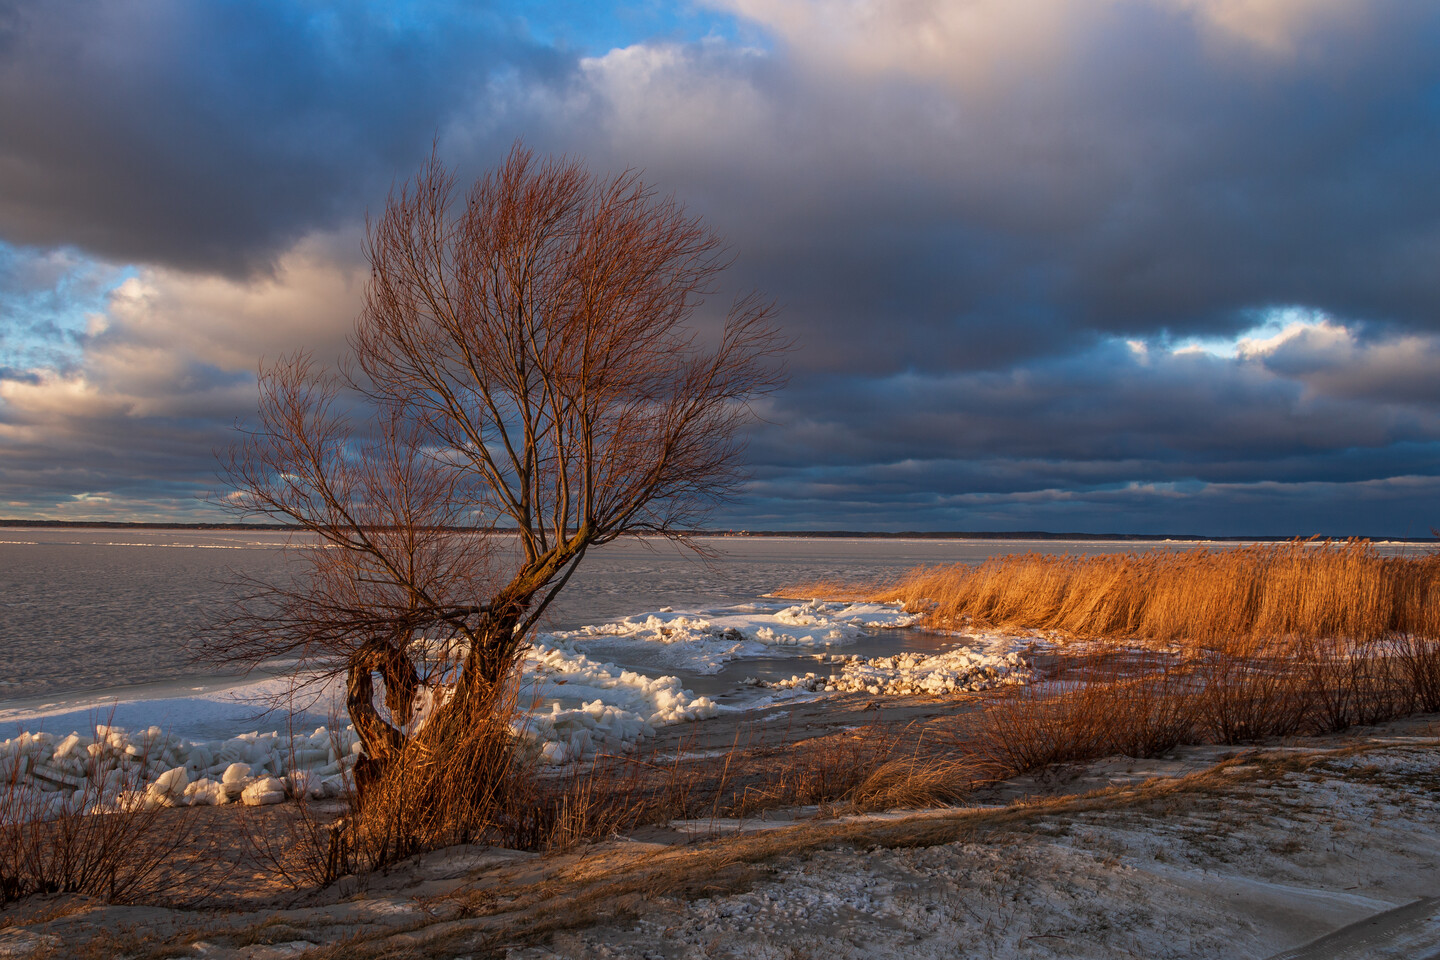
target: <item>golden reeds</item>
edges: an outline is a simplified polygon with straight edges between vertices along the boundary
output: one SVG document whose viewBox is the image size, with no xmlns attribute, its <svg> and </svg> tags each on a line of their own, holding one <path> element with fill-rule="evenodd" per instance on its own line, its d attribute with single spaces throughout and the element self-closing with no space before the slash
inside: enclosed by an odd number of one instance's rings
<svg viewBox="0 0 1440 960">
<path fill-rule="evenodd" d="M 987 626 L 1050 630 L 1080 638 L 1120 639 L 1205 646 L 1227 646 L 1240 642 L 1294 638 L 1370 641 L 1397 636 L 1440 638 L 1440 555 L 1382 557 L 1367 540 L 1305 541 L 1226 548 L 1088 556 L 1030 554 L 995 557 L 975 566 L 962 564 L 916 569 L 892 584 L 845 588 L 836 584 L 823 585 L 825 595 L 858 595 L 926 610 L 938 626 L 968 621 Z M 786 588 L 784 595 L 795 595 L 805 588 Z"/>
<path fill-rule="evenodd" d="M 1110 646 L 1059 677 L 1014 690 L 979 712 L 965 749 L 1012 773 L 1113 754 L 1153 757 L 1185 742 L 1239 743 L 1276 736 L 1337 731 L 1352 725 L 1376 723 L 1417 711 L 1440 711 L 1440 555 L 1381 556 L 1369 541 L 1310 541 L 1237 547 L 1089 556 L 1027 554 L 995 557 L 980 564 L 919 568 L 886 585 L 815 584 L 778 591 L 779 595 L 845 597 L 895 602 L 925 613 L 931 625 L 1031 629 L 1114 645 L 1157 645 L 1171 652 L 1152 662 Z"/>
</svg>

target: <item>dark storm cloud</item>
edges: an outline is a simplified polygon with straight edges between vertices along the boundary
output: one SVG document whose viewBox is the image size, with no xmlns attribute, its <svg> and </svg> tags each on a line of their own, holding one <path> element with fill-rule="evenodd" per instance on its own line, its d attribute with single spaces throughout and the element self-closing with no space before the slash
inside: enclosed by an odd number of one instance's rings
<svg viewBox="0 0 1440 960">
<path fill-rule="evenodd" d="M 483 97 L 486 82 L 497 73 L 538 76 L 562 67 L 554 55 L 519 37 L 503 17 L 469 5 L 305 4 L 274 0 L 240 3 L 184 3 L 171 0 L 59 0 L 45 3 L 10 2 L 0 8 L 0 237 L 14 244 L 78 246 L 112 260 L 156 262 L 235 274 L 262 264 L 307 232 L 357 217 L 396 176 L 408 176 L 457 107 Z"/>
<path fill-rule="evenodd" d="M 138 421 L 119 410 L 113 414 L 69 419 L 63 431 L 46 433 L 28 441 L 7 441 L 5 470 L 0 471 L 0 506 L 9 506 L 6 516 L 23 515 L 37 505 L 49 519 L 139 519 L 185 522 L 220 519 L 200 499 L 220 488 L 211 451 L 224 450 L 232 438 L 220 419 L 151 417 Z"/>
<path fill-rule="evenodd" d="M 1422 535 L 1437 518 L 1422 497 L 1440 470 L 1440 392 L 1410 376 L 1440 345 L 1438 337 L 1360 339 L 1331 321 L 1294 325 L 1267 341 L 1242 343 L 1229 355 L 1110 341 L 1075 355 L 1020 364 L 1006 370 L 896 375 L 868 380 L 809 378 L 792 389 L 750 445 L 755 474 L 746 492 L 759 515 L 775 504 L 771 523 L 792 528 L 818 524 L 829 513 L 840 526 L 928 529 L 1063 529 L 1091 531 Z M 1279 503 L 1286 493 L 1298 502 L 1266 513 L 1259 505 Z"/>
<path fill-rule="evenodd" d="M 1404 476 L 1357 483 L 1318 482 L 1294 484 L 1260 483 L 1176 486 L 1136 484 L 1100 489 L 1053 489 L 1020 494 L 968 493 L 949 497 L 918 491 L 904 500 L 862 497 L 847 500 L 822 495 L 809 500 L 790 491 L 774 500 L 755 494 L 745 516 L 728 525 L 754 529 L 940 530 L 985 532 L 1008 531 L 1155 534 L 1206 536 L 1366 536 L 1427 537 L 1434 516 L 1416 508 L 1440 497 L 1440 481 L 1432 476 Z"/>
<path fill-rule="evenodd" d="M 1153 359 L 1136 357 L 1124 344 L 1112 343 L 1078 355 L 997 371 L 940 375 L 904 374 L 883 379 L 834 381 L 816 377 L 793 387 L 785 407 L 793 413 L 770 448 L 760 442 L 755 449 L 797 462 L 815 458 L 851 465 L 916 459 L 994 457 L 1075 461 L 1114 461 L 1120 470 L 1132 470 L 1134 460 L 1181 462 L 1192 468 L 1209 463 L 1440 439 L 1440 409 L 1433 392 L 1420 403 L 1397 403 L 1389 396 L 1366 402 L 1309 391 L 1302 381 L 1272 374 L 1267 357 L 1244 361 L 1201 353 L 1159 354 Z M 1371 376 L 1386 378 L 1379 360 Z M 1408 358 L 1397 351 L 1397 362 L 1408 364 Z"/>
<path fill-rule="evenodd" d="M 723 48 L 678 50 L 665 57 L 613 57 L 589 75 L 590 123 L 573 141 L 644 166 L 718 224 L 741 252 L 737 270 L 788 305 L 787 319 L 810 350 L 796 364 L 826 370 L 982 367 L 1089 346 L 1095 333 L 1222 334 L 1245 330 L 1259 308 L 1298 303 L 1344 316 L 1440 330 L 1440 199 L 1440 58 L 1440 6 L 1381 0 L 1297 32 L 1294 51 L 1273 52 L 1238 39 L 1220 43 L 1178 4 L 1135 2 L 1096 7 L 1055 56 L 1020 61 L 988 81 L 911 70 L 902 59 L 866 74 L 845 71 L 818 31 L 815 52 L 779 60 Z"/>
</svg>

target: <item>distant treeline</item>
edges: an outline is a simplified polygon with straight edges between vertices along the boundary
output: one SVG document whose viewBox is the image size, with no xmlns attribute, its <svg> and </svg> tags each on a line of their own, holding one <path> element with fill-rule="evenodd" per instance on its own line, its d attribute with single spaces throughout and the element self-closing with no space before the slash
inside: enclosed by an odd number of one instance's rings
<svg viewBox="0 0 1440 960">
<path fill-rule="evenodd" d="M 691 537 L 753 537 L 954 540 L 1034 541 L 1055 540 L 1094 541 L 1148 541 L 1270 542 L 1278 543 L 1307 538 L 1346 539 L 1355 535 L 1229 536 L 1212 536 L 1190 533 L 1144 534 L 1032 531 L 940 531 L 752 530 L 699 529 L 679 532 Z M 67 521 L 0 518 L 0 527 L 21 528 L 71 528 L 224 531 L 281 531 L 293 529 L 290 525 L 274 523 L 180 523 L 125 521 Z M 1387 542 L 1432 543 L 1438 538 L 1431 537 L 1380 537 L 1368 538 Z M 479 527 L 471 529 L 481 532 L 514 532 L 504 528 Z"/>
</svg>

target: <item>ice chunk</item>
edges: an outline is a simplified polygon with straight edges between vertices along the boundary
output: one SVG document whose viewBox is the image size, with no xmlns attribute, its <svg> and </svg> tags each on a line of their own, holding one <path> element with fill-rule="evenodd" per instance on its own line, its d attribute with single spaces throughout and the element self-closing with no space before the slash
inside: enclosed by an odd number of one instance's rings
<svg viewBox="0 0 1440 960">
<path fill-rule="evenodd" d="M 175 767 L 160 774 L 152 783 L 149 788 L 150 792 L 169 797 L 183 796 L 189 781 L 188 771 L 183 767 Z"/>
<path fill-rule="evenodd" d="M 286 797 L 284 781 L 277 778 L 269 777 L 259 779 L 245 788 L 241 795 L 241 801 L 247 806 L 269 805 L 283 802 Z"/>
<path fill-rule="evenodd" d="M 241 782 L 250 777 L 251 773 L 251 768 L 249 764 L 241 762 L 235 762 L 228 765 L 222 776 L 222 782 L 226 784 L 231 784 Z"/>
</svg>

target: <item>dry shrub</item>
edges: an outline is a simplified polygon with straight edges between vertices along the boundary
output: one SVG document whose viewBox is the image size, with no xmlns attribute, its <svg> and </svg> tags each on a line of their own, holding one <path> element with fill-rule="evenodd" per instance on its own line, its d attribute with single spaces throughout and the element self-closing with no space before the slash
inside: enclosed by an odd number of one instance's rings
<svg viewBox="0 0 1440 960">
<path fill-rule="evenodd" d="M 1110 721 L 1104 738 L 1112 752 L 1134 757 L 1154 757 L 1171 751 L 1181 744 L 1193 741 L 1196 727 L 1196 701 L 1192 677 L 1187 667 L 1167 666 L 1158 670 L 1102 684 L 1102 693 L 1097 697 L 1098 707 L 1109 711 Z"/>
<path fill-rule="evenodd" d="M 544 846 L 561 847 L 644 825 L 677 819 L 748 817 L 769 809 L 807 805 L 848 803 L 860 788 L 875 793 L 890 784 L 898 791 L 897 768 L 875 780 L 876 772 L 899 758 L 903 739 L 876 724 L 863 729 L 789 743 L 771 744 L 741 739 L 741 733 L 724 755 L 687 758 L 684 746 L 668 759 L 599 755 L 564 779 L 541 782 L 542 793 L 532 807 L 548 821 L 549 837 Z M 919 745 L 911 745 L 913 755 L 903 761 L 913 764 L 918 778 L 925 762 L 913 752 Z"/>
<path fill-rule="evenodd" d="M 723 755 L 698 757 L 682 749 L 667 758 L 600 755 L 562 777 L 532 778 L 535 793 L 529 802 L 536 828 L 525 840 L 534 849 L 560 849 L 644 826 L 679 819 L 745 817 L 780 808 L 821 804 L 834 810 L 869 810 L 927 806 L 957 801 L 993 778 L 994 770 L 970 757 L 959 757 L 877 724 L 863 729 L 800 741 L 771 744 L 737 740 Z"/>
<path fill-rule="evenodd" d="M 599 754 L 560 777 L 534 781 L 538 788 L 533 809 L 544 822 L 537 848 L 562 849 L 645 825 L 712 814 L 718 798 L 731 781 L 730 770 L 743 749 L 738 741 L 725 756 L 685 760 L 685 743 L 670 757 Z"/>
<path fill-rule="evenodd" d="M 1340 731 L 1357 724 L 1365 725 L 1377 723 L 1411 713 L 1417 699 L 1401 659 L 1395 655 L 1391 643 L 1342 641 L 1302 643 L 1293 668 L 1305 679 L 1304 693 L 1311 710 L 1310 725 L 1317 733 Z"/>
<path fill-rule="evenodd" d="M 1414 708 L 1422 712 L 1440 712 L 1440 639 L 1414 636 L 1403 636 L 1394 641 L 1394 656 L 1414 697 Z"/>
<path fill-rule="evenodd" d="M 533 761 L 511 728 L 512 709 L 491 709 L 463 723 L 452 724 L 444 735 L 410 737 L 376 781 L 350 793 L 352 807 L 348 815 L 323 832 L 311 828 L 311 847 L 317 853 L 324 837 L 324 877 L 374 870 L 414 855 L 447 846 L 493 839 L 519 846 L 533 845 L 537 827 L 533 796 Z"/>
<path fill-rule="evenodd" d="M 1039 769 L 1061 762 L 1091 760 L 1117 753 L 1141 758 L 1162 754 L 1193 738 L 1197 705 L 1191 675 L 1184 667 L 1150 665 L 1119 658 L 1104 658 L 1061 678 L 1020 687 L 978 713 L 970 735 L 970 747 L 979 757 L 1012 774 Z"/>
<path fill-rule="evenodd" d="M 973 735 L 972 747 L 978 755 L 1011 773 L 1040 769 L 1056 763 L 1104 756 L 1103 733 L 1093 706 L 1093 689 L 1077 683 L 1062 686 L 1058 684 L 1031 684 L 1019 689 L 980 712 Z"/>
<path fill-rule="evenodd" d="M 750 816 L 762 810 L 793 806 L 836 803 L 844 800 L 876 770 L 894 756 L 896 741 L 893 735 L 872 727 L 798 742 L 772 752 L 772 761 L 761 767 L 761 777 L 747 776 L 737 784 L 733 799 L 717 798 L 717 813 L 738 817 Z"/>
<path fill-rule="evenodd" d="M 726 756 L 700 764 L 602 753 L 553 775 L 542 775 L 534 745 L 514 735 L 514 719 L 520 715 L 512 695 L 466 725 L 453 727 L 445 737 L 412 737 L 377 781 L 360 790 L 348 789 L 348 811 L 334 819 L 300 797 L 291 818 L 262 825 L 268 834 L 251 837 L 251 849 L 273 874 L 294 886 L 325 885 L 346 874 L 371 872 L 420 853 L 452 845 L 481 842 L 516 849 L 556 851 L 642 825 L 706 814 L 729 782 Z"/>
<path fill-rule="evenodd" d="M 1301 731 L 1313 712 L 1310 691 L 1294 645 L 1277 647 L 1242 641 L 1202 652 L 1195 665 L 1202 687 L 1197 706 L 1197 725 L 1204 738 L 1217 743 L 1235 744 L 1273 736 L 1286 736 Z"/>
<path fill-rule="evenodd" d="M 38 793 L 24 786 L 17 766 L 0 785 L 0 904 L 43 893 L 78 893 L 117 903 L 151 901 L 168 892 L 174 878 L 167 875 L 171 860 L 193 839 L 193 818 L 188 810 L 139 803 L 103 804 L 110 813 L 89 812 L 111 798 L 93 776 L 85 778 L 73 795 L 59 810 L 52 806 L 53 794 Z M 126 773 L 118 786 L 122 795 L 143 796 L 143 759 Z"/>
</svg>

